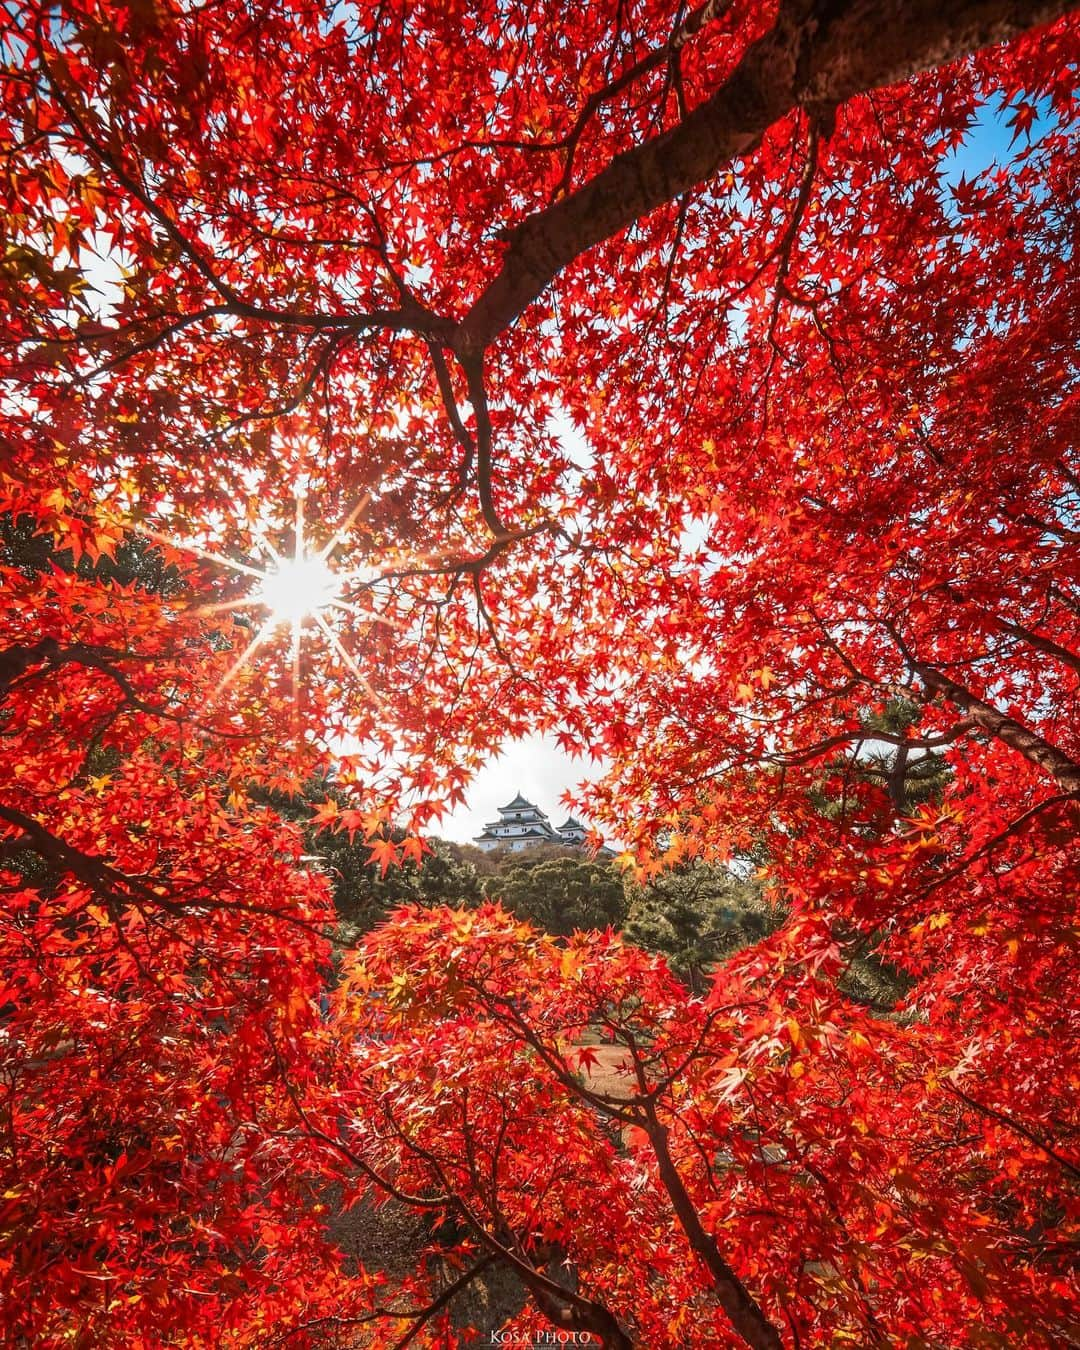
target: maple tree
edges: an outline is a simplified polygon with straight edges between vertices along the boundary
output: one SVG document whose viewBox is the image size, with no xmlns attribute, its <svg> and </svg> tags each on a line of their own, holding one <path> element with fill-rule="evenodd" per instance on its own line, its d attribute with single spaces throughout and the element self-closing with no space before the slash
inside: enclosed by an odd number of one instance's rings
<svg viewBox="0 0 1080 1350">
<path fill-rule="evenodd" d="M 452 5 L 11 1 L 3 14 L 0 544 L 2 1115 L 0 1318 L 16 1343 L 453 1345 L 455 1300 L 496 1262 L 516 1273 L 530 1302 L 511 1330 L 548 1325 L 610 1345 L 1071 1344 L 1080 1326 L 1076 824 L 1080 796 L 1077 397 L 1078 18 L 1066 0 L 736 0 L 732 4 Z M 619 838 L 642 881 L 696 860 L 756 867 L 784 922 L 714 970 L 701 998 L 610 933 L 544 938 L 496 908 L 398 911 L 334 974 L 330 885 L 273 802 L 334 767 L 313 823 L 366 845 L 380 873 L 409 860 L 491 750 L 534 728 L 605 755 L 609 768 L 578 805 Z M 390 1286 L 334 1243 L 331 1211 L 389 1197 L 438 1221 L 413 1274 Z M 899 976 L 891 1011 L 850 998 L 846 973 L 869 952 Z M 998 163 L 956 171 L 967 138 L 997 122 L 1012 136 Z"/>
</svg>

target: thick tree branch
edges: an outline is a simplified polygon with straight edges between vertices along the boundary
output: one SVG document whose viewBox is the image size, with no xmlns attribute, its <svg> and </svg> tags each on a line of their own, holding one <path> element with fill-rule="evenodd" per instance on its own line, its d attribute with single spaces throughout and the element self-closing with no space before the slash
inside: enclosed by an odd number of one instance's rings
<svg viewBox="0 0 1080 1350">
<path fill-rule="evenodd" d="M 428 1163 L 447 1195 L 449 1204 L 458 1210 L 481 1245 L 512 1268 L 543 1313 L 558 1328 L 595 1333 L 603 1347 L 613 1350 L 633 1350 L 633 1344 L 615 1315 L 605 1305 L 564 1287 L 538 1269 L 527 1259 L 513 1234 L 509 1246 L 492 1232 L 448 1176 L 442 1162 L 433 1152 L 421 1144 L 415 1135 L 404 1131 L 390 1111 L 384 1108 L 386 1118 L 404 1147 Z"/>
<path fill-rule="evenodd" d="M 676 57 L 681 48 L 704 27 L 730 7 L 729 0 L 707 0 L 696 7 L 674 31 L 667 43 L 651 51 L 604 86 L 590 95 L 562 144 L 566 146 L 566 159 L 563 173 L 557 192 L 560 196 L 565 193 L 572 179 L 575 152 L 585 129 L 603 104 L 652 71 Z"/>
<path fill-rule="evenodd" d="M 77 643 L 64 647 L 57 639 L 49 637 L 29 646 L 12 646 L 0 652 L 0 699 L 5 698 L 17 682 L 31 678 L 31 668 L 38 665 L 45 671 L 57 670 L 66 665 L 73 664 L 96 670 L 107 676 L 119 689 L 125 701 L 122 706 L 183 725 L 189 724 L 204 732 L 229 740 L 250 740 L 257 733 L 232 731 L 227 728 L 216 728 L 195 718 L 190 714 L 150 702 L 141 697 L 129 679 L 118 668 L 117 663 L 125 661 L 153 662 L 164 658 L 165 653 L 143 654 Z"/>
<path fill-rule="evenodd" d="M 1000 629 L 1023 642 L 1027 645 L 1060 662 L 1080 674 L 1080 657 L 1074 652 L 1044 635 L 1035 632 L 1026 626 L 997 615 L 992 615 L 993 620 Z"/>
<path fill-rule="evenodd" d="M 429 1308 L 419 1313 L 404 1335 L 395 1344 L 392 1350 L 404 1350 L 433 1317 L 452 1302 L 455 1297 L 496 1261 L 495 1253 L 489 1253 L 470 1267 L 443 1291 L 432 1303 Z"/>
<path fill-rule="evenodd" d="M 979 860 L 992 854 L 996 849 L 1021 833 L 1030 821 L 1043 812 L 1056 806 L 1064 806 L 1077 800 L 1078 793 L 1062 793 L 1043 800 L 1023 813 L 974 852 L 960 860 L 956 865 L 939 874 L 931 883 L 923 888 L 913 900 L 904 905 L 903 909 L 923 900 L 940 888 L 960 876 Z"/>
<path fill-rule="evenodd" d="M 1006 1112 L 987 1105 L 975 1099 L 961 1089 L 952 1081 L 946 1081 L 944 1087 L 978 1113 L 997 1122 L 1027 1140 L 1074 1178 L 1080 1181 L 1080 1164 L 1071 1160 L 1050 1146 L 1038 1134 Z"/>
<path fill-rule="evenodd" d="M 281 920 L 317 935 L 325 933 L 325 925 L 307 920 L 283 908 L 245 901 L 224 899 L 218 891 L 180 899 L 158 878 L 145 879 L 128 875 L 107 862 L 100 856 L 87 853 L 73 846 L 29 815 L 15 808 L 0 804 L 0 822 L 18 829 L 17 846 L 28 849 L 79 880 L 103 901 L 115 919 L 130 905 L 142 911 L 146 905 L 178 918 L 203 910 L 240 912 Z"/>
<path fill-rule="evenodd" d="M 522 1016 L 510 999 L 488 993 L 478 981 L 471 985 L 496 1017 L 507 1016 L 564 1086 L 588 1104 L 625 1124 L 640 1123 L 644 1128 L 658 1163 L 661 1180 L 691 1247 L 705 1263 L 713 1278 L 715 1295 L 738 1333 L 755 1350 L 779 1350 L 781 1342 L 778 1334 L 721 1253 L 715 1241 L 704 1228 L 693 1201 L 687 1191 L 669 1150 L 667 1130 L 658 1118 L 655 1099 L 681 1073 L 696 1054 L 711 1022 L 721 1009 L 714 1011 L 691 1054 L 659 1084 L 650 1088 L 639 1060 L 634 1056 L 640 1095 L 618 1104 L 605 1094 L 592 1092 L 569 1073 L 562 1058 L 553 1052 Z"/>
<path fill-rule="evenodd" d="M 1016 621 L 1008 619 L 982 606 L 965 594 L 961 587 L 943 583 L 936 591 L 957 604 L 972 607 L 978 614 L 992 622 L 999 630 L 1016 638 L 1032 648 L 1080 673 L 1080 654 Z"/>
<path fill-rule="evenodd" d="M 859 94 L 897 82 L 1052 21 L 1075 7 L 1069 0 L 783 0 L 774 29 L 750 48 L 724 85 L 672 129 L 620 155 L 579 190 L 527 218 L 512 231 L 502 266 L 459 325 L 452 344 L 463 354 L 482 352 L 579 255 L 661 206 L 704 183 L 724 165 L 754 150 L 768 128 L 798 107 L 828 111 Z"/>
<path fill-rule="evenodd" d="M 493 1264 L 496 1258 L 492 1253 L 480 1259 L 449 1285 L 425 1308 L 400 1309 L 391 1307 L 378 1307 L 369 1312 L 353 1316 L 329 1315 L 302 1321 L 278 1335 L 270 1344 L 274 1346 L 284 1345 L 298 1332 L 313 1330 L 317 1328 L 338 1330 L 358 1327 L 381 1321 L 412 1319 L 410 1326 L 402 1338 L 395 1342 L 393 1350 L 404 1350 L 435 1315 L 441 1311 L 464 1289 Z"/>
<path fill-rule="evenodd" d="M 494 502 L 492 476 L 493 433 L 484 380 L 482 356 L 477 356 L 463 363 L 468 381 L 469 396 L 473 406 L 476 426 L 475 444 L 477 485 L 482 515 L 487 526 L 496 541 L 500 541 L 510 533 L 502 521 Z"/>
<path fill-rule="evenodd" d="M 93 112 L 80 108 L 63 63 L 43 60 L 41 68 L 52 94 L 89 152 L 105 167 L 124 191 L 139 204 L 224 303 L 200 308 L 193 316 L 170 325 L 168 332 L 174 331 L 183 324 L 210 314 L 225 314 L 294 328 L 342 330 L 353 334 L 379 329 L 413 332 L 446 339 L 453 325 L 431 313 L 410 296 L 405 296 L 399 309 L 379 308 L 365 313 L 302 311 L 286 308 L 273 308 L 247 301 L 218 272 L 209 259 L 204 245 L 188 237 L 174 218 L 126 168 L 118 151 L 108 145 L 105 136 L 92 131 Z M 46 45 L 39 30 L 38 43 L 43 52 Z"/>
<path fill-rule="evenodd" d="M 930 690 L 943 696 L 956 707 L 962 710 L 973 723 L 1025 757 L 1028 761 L 1049 774 L 1059 783 L 1066 793 L 1073 794 L 1080 792 L 1080 765 L 1061 750 L 1024 725 L 978 697 L 933 667 L 914 660 L 913 668 Z"/>
</svg>

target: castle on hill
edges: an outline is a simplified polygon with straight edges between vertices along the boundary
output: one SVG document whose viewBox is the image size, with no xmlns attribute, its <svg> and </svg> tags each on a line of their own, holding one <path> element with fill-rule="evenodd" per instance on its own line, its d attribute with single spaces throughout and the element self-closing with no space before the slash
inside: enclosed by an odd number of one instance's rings
<svg viewBox="0 0 1080 1350">
<path fill-rule="evenodd" d="M 484 851 L 499 849 L 518 851 L 542 845 L 583 848 L 587 837 L 586 827 L 570 815 L 562 825 L 553 827 L 546 813 L 517 793 L 510 803 L 498 809 L 499 819 L 486 824 L 482 833 L 474 838 L 475 844 Z"/>
</svg>

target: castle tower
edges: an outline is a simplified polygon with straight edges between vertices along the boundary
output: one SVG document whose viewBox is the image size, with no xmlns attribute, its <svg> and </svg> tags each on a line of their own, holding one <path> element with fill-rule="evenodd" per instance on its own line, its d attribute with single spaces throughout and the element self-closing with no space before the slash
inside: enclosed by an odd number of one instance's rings
<svg viewBox="0 0 1080 1350">
<path fill-rule="evenodd" d="M 547 815 L 541 810 L 518 793 L 510 803 L 498 809 L 500 819 L 486 824 L 482 833 L 473 840 L 484 852 L 500 848 L 518 851 L 543 844 L 558 844 L 566 842 L 553 828 Z"/>
<path fill-rule="evenodd" d="M 584 846 L 587 838 L 587 830 L 574 816 L 568 816 L 565 822 L 556 828 L 560 840 L 569 846 L 580 848 Z"/>
</svg>

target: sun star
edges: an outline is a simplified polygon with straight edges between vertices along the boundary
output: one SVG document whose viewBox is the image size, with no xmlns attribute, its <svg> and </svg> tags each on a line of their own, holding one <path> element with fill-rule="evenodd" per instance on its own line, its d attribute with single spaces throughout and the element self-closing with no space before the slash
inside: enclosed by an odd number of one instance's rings
<svg viewBox="0 0 1080 1350">
<path fill-rule="evenodd" d="M 342 579 L 320 554 L 283 557 L 272 571 L 267 572 L 253 599 L 270 611 L 271 618 L 278 624 L 300 623 L 334 604 L 340 597 Z"/>
<path fill-rule="evenodd" d="M 270 562 L 262 567 L 253 561 L 240 562 L 204 548 L 160 534 L 154 536 L 174 546 L 186 548 L 229 569 L 252 578 L 256 585 L 246 598 L 215 603 L 201 608 L 202 613 L 258 607 L 267 613 L 248 645 L 241 651 L 220 682 L 215 698 L 222 694 L 276 629 L 287 628 L 291 631 L 290 656 L 294 701 L 298 701 L 300 680 L 300 649 L 304 627 L 309 623 L 371 695 L 377 697 L 327 617 L 332 612 L 353 613 L 355 608 L 342 597 L 345 584 L 370 575 L 366 568 L 344 573 L 333 568 L 329 557 L 346 534 L 364 504 L 360 503 L 321 549 L 310 552 L 305 534 L 304 497 L 297 495 L 293 547 L 290 553 L 281 553 L 264 536 L 258 543 Z"/>
</svg>

